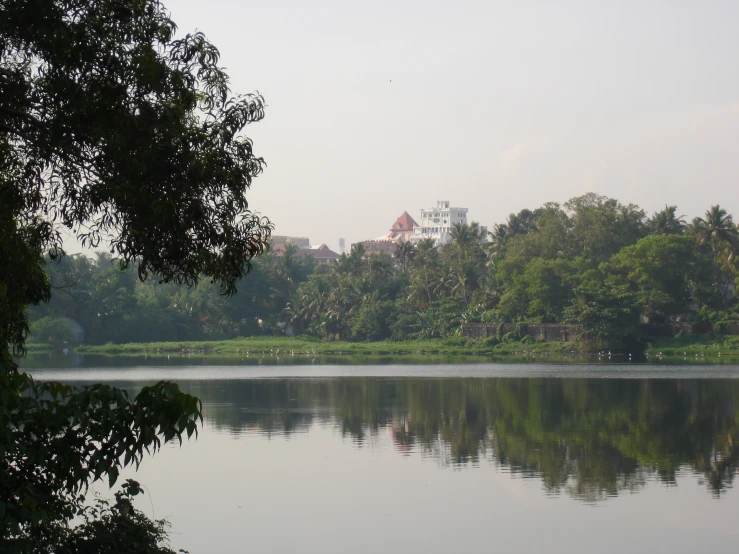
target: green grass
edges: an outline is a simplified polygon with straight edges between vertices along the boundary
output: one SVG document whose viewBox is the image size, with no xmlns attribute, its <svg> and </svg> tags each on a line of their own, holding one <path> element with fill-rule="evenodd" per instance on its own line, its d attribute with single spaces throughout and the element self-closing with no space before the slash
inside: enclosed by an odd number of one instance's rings
<svg viewBox="0 0 739 554">
<path fill-rule="evenodd" d="M 473 340 L 460 337 L 426 340 L 364 342 L 326 341 L 305 337 L 250 337 L 219 341 L 192 341 L 120 344 L 109 344 L 97 346 L 81 346 L 75 350 L 80 353 L 103 355 L 166 355 L 174 353 L 203 353 L 239 356 L 245 353 L 258 354 L 283 353 L 333 355 L 375 355 L 380 356 L 395 355 L 453 355 L 518 354 L 529 352 L 547 352 L 568 353 L 576 348 L 573 344 L 567 343 L 529 342 L 515 342 L 499 343 L 493 339 L 481 339 Z"/>
<path fill-rule="evenodd" d="M 660 338 L 651 340 L 646 351 L 649 354 L 657 354 L 661 352 L 664 356 L 682 356 L 686 355 L 713 356 L 739 356 L 739 336 L 715 336 L 710 333 L 699 335 L 683 335 L 671 338 Z"/>
<path fill-rule="evenodd" d="M 470 339 L 459 337 L 425 340 L 364 342 L 328 341 L 302 336 L 298 337 L 253 337 L 216 341 L 192 341 L 116 344 L 93 346 L 80 346 L 75 349 L 78 353 L 115 356 L 166 355 L 188 353 L 217 354 L 222 357 L 241 356 L 248 351 L 252 355 L 279 353 L 285 355 L 292 353 L 296 355 L 347 356 L 354 355 L 377 356 L 432 355 L 454 356 L 475 355 L 518 355 L 532 353 L 547 353 L 565 355 L 592 351 L 585 344 L 575 343 L 534 341 L 528 338 L 522 341 L 500 342 L 493 338 L 485 339 Z M 681 356 L 685 354 L 693 356 L 739 356 L 739 337 L 715 337 L 708 334 L 655 339 L 647 343 L 646 354 L 662 354 L 666 356 Z M 31 352 L 47 352 L 52 349 L 48 345 L 34 344 L 28 346 Z"/>
<path fill-rule="evenodd" d="M 46 353 L 50 353 L 55 350 L 52 345 L 45 343 L 41 343 L 29 342 L 24 345 L 26 349 L 29 353 L 39 353 L 37 354 Z"/>
</svg>

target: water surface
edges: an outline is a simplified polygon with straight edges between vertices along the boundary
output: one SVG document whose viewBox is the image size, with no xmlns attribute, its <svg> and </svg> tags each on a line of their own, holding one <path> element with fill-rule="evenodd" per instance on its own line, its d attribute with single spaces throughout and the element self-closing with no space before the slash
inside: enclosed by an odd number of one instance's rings
<svg viewBox="0 0 739 554">
<path fill-rule="evenodd" d="M 199 439 L 179 447 L 167 447 L 142 465 L 136 476 L 151 493 L 140 507 L 172 522 L 173 546 L 195 552 L 457 552 L 468 551 L 535 552 L 739 552 L 739 496 L 732 487 L 739 465 L 739 366 L 538 363 L 534 364 L 352 365 L 181 365 L 129 360 L 130 367 L 103 367 L 87 361 L 76 367 L 30 369 L 36 378 L 62 380 L 82 385 L 92 381 L 106 381 L 133 391 L 160 378 L 172 380 L 204 401 L 205 423 Z"/>
</svg>

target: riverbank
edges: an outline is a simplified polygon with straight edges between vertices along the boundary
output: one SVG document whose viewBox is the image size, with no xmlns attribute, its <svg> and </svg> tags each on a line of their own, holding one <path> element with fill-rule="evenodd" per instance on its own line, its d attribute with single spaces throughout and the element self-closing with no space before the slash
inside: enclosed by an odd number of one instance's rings
<svg viewBox="0 0 739 554">
<path fill-rule="evenodd" d="M 579 353 L 574 344 L 558 342 L 509 342 L 499 343 L 488 339 L 471 340 L 460 337 L 427 340 L 363 342 L 333 341 L 329 342 L 305 337 L 249 337 L 220 341 L 189 341 L 150 343 L 110 344 L 95 346 L 79 346 L 74 351 L 85 354 L 124 356 L 128 355 L 135 356 L 147 355 L 151 356 L 190 353 L 228 355 L 234 356 L 267 354 L 288 355 L 373 355 L 379 356 L 416 355 L 474 355 L 497 354 L 522 354 L 534 352 L 569 353 Z"/>
<path fill-rule="evenodd" d="M 180 354 L 217 354 L 221 356 L 237 356 L 267 354 L 284 355 L 340 355 L 388 356 L 409 355 L 522 355 L 534 353 L 571 354 L 595 354 L 582 343 L 552 342 L 526 340 L 499 342 L 494 339 L 468 339 L 461 337 L 408 341 L 388 341 L 370 342 L 324 341 L 307 337 L 248 337 L 219 341 L 187 341 L 146 343 L 112 344 L 93 346 L 78 346 L 74 351 L 84 354 L 127 356 L 150 356 Z M 654 339 L 646 342 L 646 355 L 681 356 L 739 356 L 739 337 L 714 337 L 707 334 Z M 49 349 L 46 345 L 29 345 L 31 351 L 38 351 L 36 347 Z"/>
<path fill-rule="evenodd" d="M 711 333 L 696 335 L 683 335 L 675 337 L 651 339 L 645 352 L 648 355 L 681 356 L 703 357 L 708 356 L 739 356 L 739 336 L 715 336 Z"/>
</svg>

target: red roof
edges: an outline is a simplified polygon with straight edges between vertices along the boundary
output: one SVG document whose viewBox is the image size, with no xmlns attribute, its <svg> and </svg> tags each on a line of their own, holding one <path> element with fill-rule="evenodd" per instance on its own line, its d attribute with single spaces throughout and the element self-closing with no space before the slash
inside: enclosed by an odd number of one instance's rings
<svg viewBox="0 0 739 554">
<path fill-rule="evenodd" d="M 405 210 L 402 215 L 396 220 L 391 229 L 392 232 L 403 232 L 412 231 L 414 227 L 419 226 Z"/>
</svg>

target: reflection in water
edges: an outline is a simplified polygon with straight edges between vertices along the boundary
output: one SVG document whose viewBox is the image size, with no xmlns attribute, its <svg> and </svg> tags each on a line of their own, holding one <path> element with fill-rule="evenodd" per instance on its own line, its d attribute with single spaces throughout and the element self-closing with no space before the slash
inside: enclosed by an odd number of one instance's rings
<svg viewBox="0 0 739 554">
<path fill-rule="evenodd" d="M 251 429 L 267 434 L 287 435 L 307 430 L 314 423 L 331 423 L 360 445 L 383 430 L 390 433 L 399 454 L 433 456 L 445 464 L 461 466 L 492 460 L 513 473 L 540 477 L 549 493 L 558 494 L 564 492 L 578 499 L 593 500 L 641 488 L 649 477 L 674 485 L 678 471 L 693 471 L 717 498 L 732 484 L 739 463 L 739 382 L 735 380 L 692 380 L 530 379 L 508 378 L 474 379 L 450 378 L 437 379 L 352 377 L 327 379 L 266 379 L 233 381 L 190 381 L 181 383 L 184 389 L 199 396 L 205 404 L 206 423 L 235 434 Z"/>
</svg>

